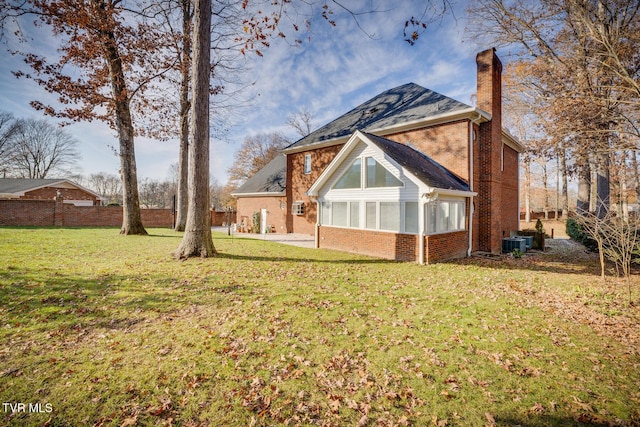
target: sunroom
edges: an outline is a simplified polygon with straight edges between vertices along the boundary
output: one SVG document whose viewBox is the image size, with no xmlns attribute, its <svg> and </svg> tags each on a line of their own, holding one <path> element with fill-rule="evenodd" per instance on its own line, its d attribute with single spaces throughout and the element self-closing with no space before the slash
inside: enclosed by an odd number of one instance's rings
<svg viewBox="0 0 640 427">
<path fill-rule="evenodd" d="M 465 256 L 470 243 L 469 216 L 470 199 L 475 195 L 464 181 L 427 156 L 406 145 L 367 133 L 356 131 L 328 167 L 307 192 L 318 205 L 318 219 L 316 229 L 316 247 L 329 248 L 390 259 L 428 263 L 438 260 Z"/>
</svg>

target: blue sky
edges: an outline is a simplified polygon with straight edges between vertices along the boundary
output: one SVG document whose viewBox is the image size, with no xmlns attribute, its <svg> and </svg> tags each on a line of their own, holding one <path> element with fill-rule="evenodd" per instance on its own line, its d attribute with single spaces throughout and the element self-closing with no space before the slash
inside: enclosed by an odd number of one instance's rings
<svg viewBox="0 0 640 427">
<path fill-rule="evenodd" d="M 431 25 L 414 47 L 403 41 L 402 32 L 405 20 L 418 13 L 425 1 L 393 1 L 400 6 L 393 8 L 390 2 L 381 2 L 387 11 L 361 16 L 358 23 L 374 37 L 369 37 L 359 29 L 351 16 L 339 13 L 335 15 L 337 25 L 333 28 L 321 19 L 312 22 L 310 38 L 298 47 L 292 47 L 290 42 L 278 40 L 265 50 L 263 58 L 252 54 L 246 58 L 250 70 L 244 79 L 251 84 L 242 96 L 247 100 L 241 108 L 231 113 L 233 126 L 223 138 L 214 137 L 211 142 L 211 174 L 222 184 L 227 181 L 227 169 L 232 163 L 234 154 L 246 136 L 264 132 L 281 131 L 295 140 L 299 137 L 285 124 L 289 115 L 305 109 L 314 114 L 313 126 L 317 128 L 384 90 L 409 82 L 413 82 L 469 104 L 476 89 L 475 53 L 491 46 L 480 46 L 465 37 L 466 15 L 464 3 L 457 3 L 455 16 Z M 71 124 L 65 129 L 78 139 L 81 156 L 78 173 L 86 175 L 98 172 L 117 174 L 119 163 L 110 147 L 118 145 L 115 133 L 101 122 Z M 0 109 L 12 112 L 18 117 L 43 117 L 30 107 L 29 102 L 35 99 L 51 99 L 51 95 L 30 81 L 16 78 L 9 72 L 19 67 L 19 58 L 12 57 L 3 50 L 0 65 Z M 170 164 L 177 162 L 178 140 L 162 142 L 136 138 L 136 153 L 139 178 L 167 179 Z M 43 52 L 55 52 L 55 40 L 36 37 L 30 48 Z"/>
</svg>

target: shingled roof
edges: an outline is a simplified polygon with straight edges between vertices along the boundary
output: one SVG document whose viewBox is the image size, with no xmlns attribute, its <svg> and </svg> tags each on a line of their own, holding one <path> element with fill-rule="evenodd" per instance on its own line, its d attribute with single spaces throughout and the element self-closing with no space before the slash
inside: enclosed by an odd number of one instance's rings
<svg viewBox="0 0 640 427">
<path fill-rule="evenodd" d="M 409 83 L 386 91 L 365 102 L 343 115 L 287 147 L 285 151 L 313 145 L 342 137 L 346 138 L 353 134 L 356 130 L 367 131 L 390 128 L 404 124 L 418 121 L 426 118 L 466 111 L 474 107 L 465 104 L 414 83 Z"/>
<path fill-rule="evenodd" d="M 422 153 L 407 145 L 368 133 L 362 133 L 397 163 L 410 172 L 427 185 L 433 188 L 462 191 L 470 191 L 468 184 L 439 163 Z"/>
<path fill-rule="evenodd" d="M 283 155 L 277 155 L 275 158 L 231 194 L 235 196 L 240 195 L 248 195 L 260 193 L 284 193 L 286 186 L 286 157 Z"/>
</svg>

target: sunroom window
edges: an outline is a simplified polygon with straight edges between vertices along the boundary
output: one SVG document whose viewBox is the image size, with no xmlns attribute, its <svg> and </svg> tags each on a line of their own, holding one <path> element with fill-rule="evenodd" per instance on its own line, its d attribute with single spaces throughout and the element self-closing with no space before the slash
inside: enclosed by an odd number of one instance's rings
<svg viewBox="0 0 640 427">
<path fill-rule="evenodd" d="M 401 180 L 397 178 L 383 166 L 372 157 L 366 157 L 366 187 L 370 188 L 389 187 L 400 187 L 403 185 Z"/>
<path fill-rule="evenodd" d="M 357 158 L 352 164 L 336 183 L 333 188 L 336 189 L 342 189 L 361 188 L 361 159 Z"/>
<path fill-rule="evenodd" d="M 466 206 L 464 201 L 444 201 L 438 200 L 427 205 L 427 230 L 429 234 L 457 231 L 466 229 L 465 212 Z"/>
</svg>

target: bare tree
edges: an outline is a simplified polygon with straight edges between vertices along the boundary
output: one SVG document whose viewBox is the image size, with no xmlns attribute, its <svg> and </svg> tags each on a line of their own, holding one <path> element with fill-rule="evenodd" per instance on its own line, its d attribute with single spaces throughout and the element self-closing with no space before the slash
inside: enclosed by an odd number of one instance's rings
<svg viewBox="0 0 640 427">
<path fill-rule="evenodd" d="M 12 146 L 8 159 L 10 175 L 21 178 L 40 179 L 53 176 L 67 176 L 70 172 L 69 168 L 75 166 L 79 155 L 76 149 L 79 142 L 65 131 L 49 123 L 45 120 L 23 119 L 16 122 L 16 127 L 8 143 Z"/>
<path fill-rule="evenodd" d="M 13 138 L 17 130 L 18 124 L 16 120 L 12 114 L 4 111 L 0 111 L 0 173 L 4 178 L 10 170 L 10 161 L 14 147 L 12 143 Z"/>
<path fill-rule="evenodd" d="M 237 187 L 250 178 L 267 164 L 287 146 L 291 142 L 282 134 L 277 132 L 268 134 L 259 134 L 245 138 L 240 148 L 234 155 L 234 161 L 232 165 L 228 170 L 230 184 Z"/>
<path fill-rule="evenodd" d="M 122 204 L 122 196 L 121 181 L 119 177 L 115 175 L 102 172 L 89 175 L 87 183 L 88 188 L 92 189 L 103 197 L 107 202 L 107 204 Z"/>
<path fill-rule="evenodd" d="M 312 130 L 312 125 L 313 117 L 312 113 L 305 109 L 304 109 L 290 116 L 287 121 L 287 125 L 291 126 L 302 138 L 310 134 Z"/>
</svg>

